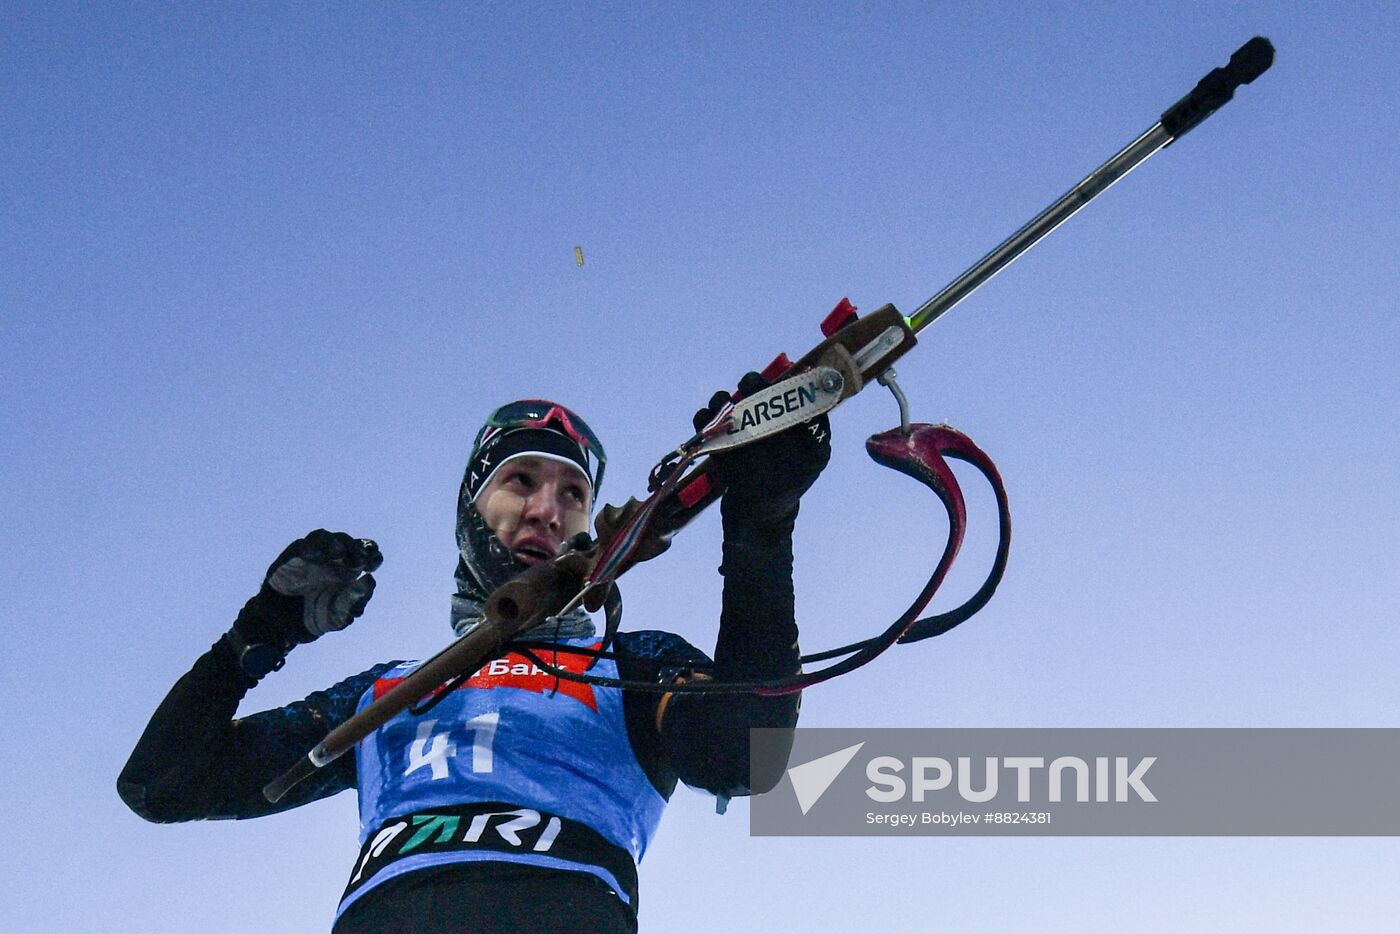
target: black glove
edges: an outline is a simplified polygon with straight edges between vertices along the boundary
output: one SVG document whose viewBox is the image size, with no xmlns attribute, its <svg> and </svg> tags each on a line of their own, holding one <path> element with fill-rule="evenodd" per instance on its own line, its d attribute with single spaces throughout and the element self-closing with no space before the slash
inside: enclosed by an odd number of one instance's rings
<svg viewBox="0 0 1400 934">
<path fill-rule="evenodd" d="M 825 413 L 806 422 L 758 441 L 711 455 L 715 477 L 725 488 L 724 509 L 726 515 L 764 524 L 787 521 L 795 517 L 801 496 L 811 487 L 830 459 L 830 424 Z M 694 420 L 695 431 L 700 431 L 732 397 L 727 391 L 719 391 L 712 397 L 707 407 L 696 412 Z M 769 383 L 758 372 L 749 372 L 739 382 L 739 393 L 745 399 L 762 391 Z"/>
<path fill-rule="evenodd" d="M 283 665 L 286 653 L 297 644 L 309 642 L 330 631 L 343 629 L 362 614 L 376 586 L 372 574 L 383 562 L 376 542 L 318 529 L 290 544 L 269 567 L 260 591 L 243 608 L 229 633 L 229 640 L 245 673 L 255 680 Z"/>
</svg>

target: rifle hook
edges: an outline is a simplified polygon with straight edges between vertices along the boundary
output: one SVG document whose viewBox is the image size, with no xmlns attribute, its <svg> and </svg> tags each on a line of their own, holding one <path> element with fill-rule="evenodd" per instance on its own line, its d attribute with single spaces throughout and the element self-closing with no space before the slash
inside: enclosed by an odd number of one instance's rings
<svg viewBox="0 0 1400 934">
<path fill-rule="evenodd" d="M 896 382 L 896 373 L 893 367 L 889 367 L 877 379 L 879 384 L 890 389 L 899 406 L 901 426 L 901 433 L 907 437 L 911 434 L 911 425 L 907 400 L 905 395 Z"/>
</svg>

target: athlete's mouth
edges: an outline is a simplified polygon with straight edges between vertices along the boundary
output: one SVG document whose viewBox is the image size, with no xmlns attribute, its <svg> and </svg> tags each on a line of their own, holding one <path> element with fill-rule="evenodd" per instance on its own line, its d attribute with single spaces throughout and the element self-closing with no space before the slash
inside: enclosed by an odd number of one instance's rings
<svg viewBox="0 0 1400 934">
<path fill-rule="evenodd" d="M 555 556 L 557 549 L 551 549 L 544 541 L 537 539 L 528 539 L 516 544 L 512 551 L 516 558 L 529 567 L 550 560 Z"/>
</svg>

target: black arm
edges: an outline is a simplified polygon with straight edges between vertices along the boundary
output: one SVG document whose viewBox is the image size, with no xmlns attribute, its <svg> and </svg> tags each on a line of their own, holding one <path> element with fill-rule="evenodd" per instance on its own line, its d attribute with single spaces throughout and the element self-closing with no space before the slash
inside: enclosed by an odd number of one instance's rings
<svg viewBox="0 0 1400 934">
<path fill-rule="evenodd" d="M 274 806 L 261 795 L 261 786 L 285 769 L 353 711 L 359 697 L 389 665 L 381 665 L 285 707 L 234 720 L 237 707 L 254 683 L 240 668 L 226 639 L 220 638 L 175 685 L 160 704 L 117 780 L 117 790 L 123 801 L 138 815 L 153 822 L 249 818 L 281 811 L 355 786 L 354 759 L 348 756 Z"/>
</svg>

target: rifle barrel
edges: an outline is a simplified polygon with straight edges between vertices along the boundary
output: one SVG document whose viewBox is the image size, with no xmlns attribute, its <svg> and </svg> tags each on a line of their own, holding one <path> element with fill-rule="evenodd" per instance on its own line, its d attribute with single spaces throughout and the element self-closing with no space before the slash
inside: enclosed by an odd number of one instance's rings
<svg viewBox="0 0 1400 934">
<path fill-rule="evenodd" d="M 951 283 L 921 305 L 909 318 L 910 326 L 916 333 L 939 318 L 1102 193 L 1174 138 L 1159 122 L 1102 165 L 969 268 Z"/>
<path fill-rule="evenodd" d="M 916 333 L 936 320 L 1011 263 L 1015 259 L 1156 152 L 1192 129 L 1230 100 L 1240 85 L 1250 83 L 1271 66 L 1274 56 L 1273 45 L 1265 37 L 1253 37 L 1235 52 L 1226 66 L 1212 70 L 1183 98 L 1166 111 L 1158 122 L 991 251 L 951 283 L 919 307 L 907 320 Z"/>
</svg>

